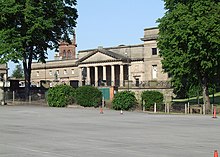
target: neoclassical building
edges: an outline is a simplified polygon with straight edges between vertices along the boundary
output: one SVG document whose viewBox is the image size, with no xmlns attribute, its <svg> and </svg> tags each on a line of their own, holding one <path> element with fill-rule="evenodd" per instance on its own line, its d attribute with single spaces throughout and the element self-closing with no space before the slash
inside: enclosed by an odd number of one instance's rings
<svg viewBox="0 0 220 157">
<path fill-rule="evenodd" d="M 147 88 L 151 89 L 155 88 L 160 89 L 170 89 L 170 85 L 168 82 L 169 79 L 167 73 L 164 73 L 163 71 L 156 40 L 158 36 L 158 28 L 148 28 L 144 29 L 144 36 L 145 37 L 141 38 L 142 44 L 136 45 L 121 45 L 113 47 L 103 48 L 105 47 L 100 47 L 93 49 L 78 51 L 77 56 L 75 50 L 76 46 L 75 39 L 73 39 L 73 44 L 61 43 L 59 49 L 59 54 L 55 55 L 55 60 L 49 61 L 45 64 L 39 63 L 32 63 L 32 73 L 31 78 L 32 84 L 37 84 L 35 85 L 40 86 L 40 81 L 45 80 L 50 83 L 50 87 L 58 83 L 64 83 L 69 84 L 74 81 L 79 86 L 85 85 L 102 86 L 111 86 L 116 87 L 120 90 L 124 90 L 129 88 L 129 90 L 137 90 L 140 88 Z"/>
</svg>

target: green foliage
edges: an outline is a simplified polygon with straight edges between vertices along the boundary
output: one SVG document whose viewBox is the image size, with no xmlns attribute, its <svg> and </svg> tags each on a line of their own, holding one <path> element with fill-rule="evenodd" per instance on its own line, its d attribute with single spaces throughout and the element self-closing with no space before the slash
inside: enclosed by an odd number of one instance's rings
<svg viewBox="0 0 220 157">
<path fill-rule="evenodd" d="M 134 107 L 137 101 L 135 95 L 135 93 L 133 92 L 128 91 L 124 91 L 122 92 L 118 92 L 114 97 L 112 102 L 113 106 L 112 105 L 113 109 L 118 110 L 128 110 Z"/>
<path fill-rule="evenodd" d="M 49 106 L 52 107 L 66 107 L 68 105 L 72 104 L 74 102 L 75 90 L 75 89 L 68 85 L 58 85 L 54 87 L 53 87 L 48 90 L 47 97 L 47 101 Z"/>
<path fill-rule="evenodd" d="M 144 91 L 141 96 L 143 101 L 145 102 L 145 108 L 148 109 L 154 105 L 154 103 L 157 103 L 157 106 L 159 106 L 163 104 L 163 94 L 157 91 Z"/>
<path fill-rule="evenodd" d="M 98 88 L 91 86 L 82 86 L 76 89 L 76 96 L 75 96 L 77 104 L 78 104 L 85 107 L 96 107 L 101 103 L 102 99 L 102 93 Z"/>
<path fill-rule="evenodd" d="M 219 1 L 213 0 L 164 0 L 165 4 L 165 7 L 167 10 L 165 14 L 162 18 L 158 20 L 159 24 L 159 30 L 158 47 L 160 50 L 160 54 L 163 59 L 162 64 L 165 71 L 172 75 L 172 83 L 175 88 L 176 93 L 181 92 L 183 88 L 185 91 L 189 91 L 191 86 L 201 86 L 203 90 L 205 102 L 206 104 L 210 105 L 208 94 L 208 87 L 212 78 L 218 75 L 220 66 L 220 42 L 219 37 L 220 33 L 220 29 L 219 25 L 220 21 L 220 5 Z"/>
<path fill-rule="evenodd" d="M 31 68 L 32 60 L 36 60 L 40 62 L 45 62 L 47 56 L 47 52 L 48 48 L 51 49 L 58 48 L 58 42 L 63 41 L 71 42 L 69 36 L 69 35 L 73 35 L 77 17 L 78 17 L 76 7 L 75 9 L 76 0 L 42 0 L 38 1 L 34 0 L 17 1 L 13 0 L 9 0 L 5 1 L 0 1 L 0 63 L 11 61 L 16 62 L 22 61 L 23 65 L 25 78 L 26 96 L 29 92 Z"/>
<path fill-rule="evenodd" d="M 16 66 L 13 72 L 12 73 L 12 77 L 17 78 L 24 78 L 23 71 L 21 64 L 20 64 L 16 65 Z"/>
</svg>

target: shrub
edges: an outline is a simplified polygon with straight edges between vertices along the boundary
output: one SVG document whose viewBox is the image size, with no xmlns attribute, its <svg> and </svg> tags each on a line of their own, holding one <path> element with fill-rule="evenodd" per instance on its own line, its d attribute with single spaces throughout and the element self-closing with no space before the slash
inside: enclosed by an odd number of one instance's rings
<svg viewBox="0 0 220 157">
<path fill-rule="evenodd" d="M 78 104 L 85 107 L 96 107 L 101 103 L 102 99 L 102 93 L 98 88 L 91 86 L 82 86 L 76 89 L 76 94 L 75 96 L 77 104 Z"/>
<path fill-rule="evenodd" d="M 68 85 L 58 85 L 54 87 L 53 87 L 48 90 L 47 97 L 47 101 L 49 106 L 54 107 L 66 107 L 68 105 L 73 103 L 74 101 L 75 89 Z"/>
<path fill-rule="evenodd" d="M 145 102 L 145 107 L 146 109 L 150 109 L 154 104 L 155 103 L 157 103 L 157 106 L 160 107 L 162 105 L 163 101 L 163 94 L 157 91 L 144 91 L 141 96 L 143 101 Z"/>
<path fill-rule="evenodd" d="M 112 105 L 113 109 L 118 110 L 128 110 L 134 107 L 137 101 L 135 97 L 135 96 L 134 92 L 126 91 L 122 91 L 124 92 L 118 92 L 114 97 L 112 102 L 113 106 Z"/>
</svg>

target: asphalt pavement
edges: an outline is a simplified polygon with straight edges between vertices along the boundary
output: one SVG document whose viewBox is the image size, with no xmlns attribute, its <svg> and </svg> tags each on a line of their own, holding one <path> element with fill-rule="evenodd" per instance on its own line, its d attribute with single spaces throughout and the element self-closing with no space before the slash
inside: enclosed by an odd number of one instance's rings
<svg viewBox="0 0 220 157">
<path fill-rule="evenodd" d="M 181 115 L 151 114 L 139 112 L 124 112 L 120 115 L 120 111 L 108 110 L 104 110 L 104 114 L 99 114 L 99 109 L 89 108 L 52 108 L 51 107 L 33 106 L 0 106 L 0 157 L 89 157 L 213 157 L 214 149 L 220 151 L 220 117 L 215 119 L 208 115 Z"/>
</svg>

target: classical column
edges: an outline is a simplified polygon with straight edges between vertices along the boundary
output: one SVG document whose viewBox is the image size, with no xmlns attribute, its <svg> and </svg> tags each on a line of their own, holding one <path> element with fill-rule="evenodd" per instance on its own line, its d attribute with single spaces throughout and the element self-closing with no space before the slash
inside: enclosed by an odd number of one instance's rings
<svg viewBox="0 0 220 157">
<path fill-rule="evenodd" d="M 123 79 L 124 81 L 123 77 L 124 73 L 123 69 L 123 65 L 120 65 L 120 85 L 122 88 L 123 84 Z"/>
<path fill-rule="evenodd" d="M 103 69 L 103 80 L 106 80 L 106 66 L 104 64 Z"/>
<path fill-rule="evenodd" d="M 95 86 L 98 86 L 98 68 L 99 67 L 95 66 Z"/>
<path fill-rule="evenodd" d="M 114 86 L 115 84 L 115 68 L 113 64 L 111 67 L 111 85 Z"/>
<path fill-rule="evenodd" d="M 82 69 L 83 68 L 79 67 L 79 86 L 82 86 Z"/>
<path fill-rule="evenodd" d="M 90 71 L 90 67 L 87 67 L 87 85 L 90 85 L 91 84 Z"/>
<path fill-rule="evenodd" d="M 127 66 L 128 70 L 128 81 L 132 80 L 131 79 L 131 66 L 129 65 Z"/>
</svg>

